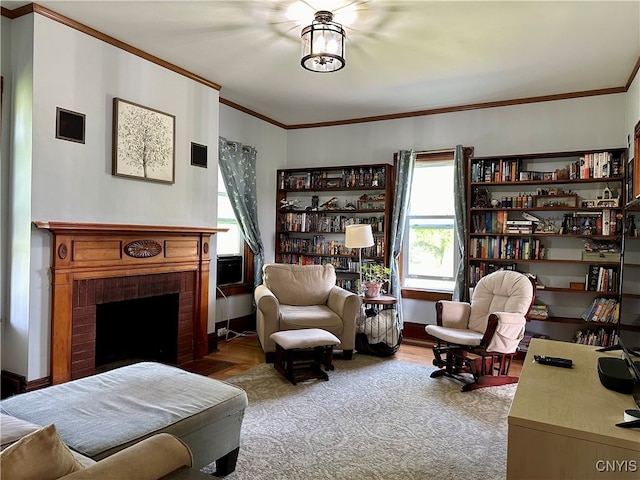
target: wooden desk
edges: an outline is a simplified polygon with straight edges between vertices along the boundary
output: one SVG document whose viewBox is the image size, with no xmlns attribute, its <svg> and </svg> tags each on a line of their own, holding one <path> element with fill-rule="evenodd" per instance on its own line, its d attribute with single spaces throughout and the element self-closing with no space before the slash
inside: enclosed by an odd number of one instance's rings
<svg viewBox="0 0 640 480">
<path fill-rule="evenodd" d="M 620 357 L 621 351 L 607 353 L 595 352 L 597 347 L 547 340 L 533 339 L 527 353 L 514 399 L 508 417 L 507 479 L 613 479 L 640 478 L 640 429 L 623 429 L 614 425 L 623 421 L 624 410 L 637 408 L 631 395 L 627 395 L 608 390 L 600 383 L 597 371 L 597 359 L 602 356 Z M 541 365 L 532 361 L 535 354 L 568 358 L 572 359 L 574 366 L 570 369 Z"/>
</svg>

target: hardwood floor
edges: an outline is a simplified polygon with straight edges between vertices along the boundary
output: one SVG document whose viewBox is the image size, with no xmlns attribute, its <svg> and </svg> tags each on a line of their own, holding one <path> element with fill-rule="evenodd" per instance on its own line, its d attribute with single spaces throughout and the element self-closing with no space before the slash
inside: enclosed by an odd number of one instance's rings
<svg viewBox="0 0 640 480">
<path fill-rule="evenodd" d="M 225 340 L 219 342 L 219 351 L 209 354 L 205 358 L 232 363 L 233 365 L 216 372 L 208 376 L 220 380 L 226 380 L 264 362 L 264 354 L 258 340 L 257 333 Z M 421 346 L 402 343 L 398 351 L 392 358 L 405 362 L 432 366 L 433 353 L 429 345 Z M 511 375 L 519 376 L 522 366 L 522 360 L 513 360 L 510 371 Z"/>
</svg>

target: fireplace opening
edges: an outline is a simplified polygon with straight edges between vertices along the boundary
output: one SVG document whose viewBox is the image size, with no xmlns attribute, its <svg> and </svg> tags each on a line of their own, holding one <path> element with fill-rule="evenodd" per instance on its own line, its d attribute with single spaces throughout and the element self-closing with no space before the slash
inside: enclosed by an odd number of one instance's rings
<svg viewBox="0 0 640 480">
<path fill-rule="evenodd" d="M 101 370 L 143 360 L 177 364 L 179 301 L 179 293 L 169 294 L 100 304 L 96 305 L 96 318 L 95 367 L 102 367 Z"/>
</svg>

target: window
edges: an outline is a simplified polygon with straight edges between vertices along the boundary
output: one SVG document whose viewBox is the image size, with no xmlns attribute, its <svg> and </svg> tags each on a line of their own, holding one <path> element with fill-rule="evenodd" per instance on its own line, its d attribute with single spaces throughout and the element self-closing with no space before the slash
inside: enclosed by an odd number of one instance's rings
<svg viewBox="0 0 640 480">
<path fill-rule="evenodd" d="M 453 151 L 419 154 L 415 166 L 411 197 L 403 241 L 402 270 L 404 287 L 440 291 L 453 291 L 455 284 L 455 274 L 458 262 L 457 247 L 455 239 L 454 175 Z"/>
<path fill-rule="evenodd" d="M 219 290 L 226 296 L 250 293 L 253 288 L 253 254 L 244 239 L 229 200 L 220 170 L 218 170 L 218 227 L 230 229 L 226 232 L 216 235 L 217 245 L 217 282 L 220 287 Z"/>
<path fill-rule="evenodd" d="M 227 194 L 221 172 L 218 168 L 218 228 L 229 228 L 228 232 L 217 235 L 217 255 L 242 255 L 244 251 L 244 242 L 240 227 L 237 221 Z"/>
</svg>

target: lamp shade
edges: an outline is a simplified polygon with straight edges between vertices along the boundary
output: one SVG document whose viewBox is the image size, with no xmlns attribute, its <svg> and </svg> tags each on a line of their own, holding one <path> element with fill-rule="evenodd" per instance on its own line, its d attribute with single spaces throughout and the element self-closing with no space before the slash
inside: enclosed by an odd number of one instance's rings
<svg viewBox="0 0 640 480">
<path fill-rule="evenodd" d="M 369 247 L 374 245 L 374 241 L 371 226 L 370 224 L 355 224 L 346 226 L 345 235 L 345 246 L 348 248 L 362 248 Z"/>
</svg>

